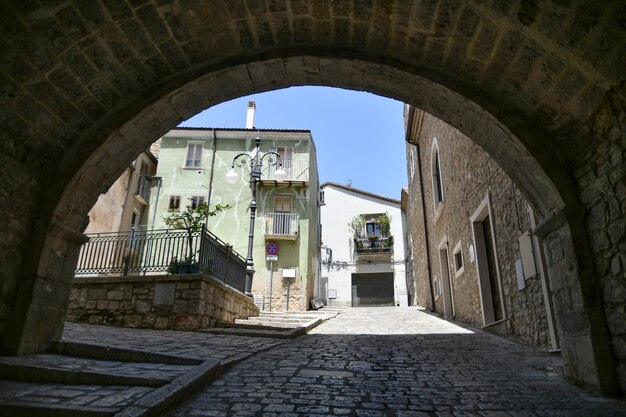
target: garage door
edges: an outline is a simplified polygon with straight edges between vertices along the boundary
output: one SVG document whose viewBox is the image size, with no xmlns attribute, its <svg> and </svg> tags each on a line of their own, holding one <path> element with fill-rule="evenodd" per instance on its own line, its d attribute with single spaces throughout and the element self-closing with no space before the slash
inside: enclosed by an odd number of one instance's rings
<svg viewBox="0 0 626 417">
<path fill-rule="evenodd" d="M 355 274 L 352 274 L 352 307 L 363 306 L 394 306 L 394 296 L 393 273 L 381 273 Z"/>
</svg>

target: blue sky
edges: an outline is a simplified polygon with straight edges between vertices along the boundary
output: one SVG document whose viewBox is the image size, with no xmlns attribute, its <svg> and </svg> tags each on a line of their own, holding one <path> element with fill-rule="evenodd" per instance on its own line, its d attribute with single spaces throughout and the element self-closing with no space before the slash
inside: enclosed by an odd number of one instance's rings
<svg viewBox="0 0 626 417">
<path fill-rule="evenodd" d="M 183 122 L 180 126 L 245 128 L 247 101 L 256 101 L 255 127 L 273 129 L 310 129 L 316 145 L 321 182 L 330 181 L 346 185 L 350 182 L 353 187 L 400 200 L 400 190 L 407 185 L 403 119 L 403 103 L 368 93 L 325 87 L 291 87 L 290 88 L 252 95 L 229 101 L 210 108 Z"/>
</svg>

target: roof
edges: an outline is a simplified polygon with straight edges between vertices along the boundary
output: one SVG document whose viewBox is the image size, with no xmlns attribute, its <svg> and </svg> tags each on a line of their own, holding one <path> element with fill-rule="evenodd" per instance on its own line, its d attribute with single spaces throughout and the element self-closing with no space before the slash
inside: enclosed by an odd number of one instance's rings
<svg viewBox="0 0 626 417">
<path fill-rule="evenodd" d="M 171 130 L 199 130 L 214 131 L 212 130 L 221 131 L 234 131 L 257 132 L 290 132 L 309 133 L 312 131 L 309 129 L 279 129 L 257 128 L 248 129 L 246 128 L 232 128 L 210 127 L 177 127 Z"/>
<path fill-rule="evenodd" d="M 327 186 L 330 186 L 338 188 L 359 194 L 366 196 L 371 197 L 385 201 L 400 205 L 401 201 L 373 193 L 347 186 L 332 182 L 324 182 L 320 187 L 321 190 Z"/>
</svg>

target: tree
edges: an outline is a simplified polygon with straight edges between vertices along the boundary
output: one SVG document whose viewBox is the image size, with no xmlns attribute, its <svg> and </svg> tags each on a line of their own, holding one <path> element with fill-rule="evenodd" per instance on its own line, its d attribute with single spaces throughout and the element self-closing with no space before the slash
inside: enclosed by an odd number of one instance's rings
<svg viewBox="0 0 626 417">
<path fill-rule="evenodd" d="M 356 240 L 362 236 L 365 225 L 365 217 L 362 215 L 358 215 L 354 217 L 353 217 L 350 223 L 348 224 L 349 228 L 353 234 L 353 238 Z"/>
<path fill-rule="evenodd" d="M 191 205 L 187 206 L 185 211 L 173 210 L 168 210 L 168 215 L 164 216 L 164 221 L 167 226 L 177 229 L 184 229 L 188 235 L 189 256 L 181 263 L 190 264 L 194 260 L 193 245 L 193 234 L 201 230 L 204 222 L 210 217 L 214 216 L 227 209 L 232 207 L 228 204 L 217 204 L 212 211 L 206 203 L 200 203 L 194 209 Z"/>
</svg>

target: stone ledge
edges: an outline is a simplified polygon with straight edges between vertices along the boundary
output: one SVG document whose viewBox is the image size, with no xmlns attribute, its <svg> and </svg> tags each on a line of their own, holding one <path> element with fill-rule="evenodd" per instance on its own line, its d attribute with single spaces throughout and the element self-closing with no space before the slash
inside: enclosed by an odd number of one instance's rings
<svg viewBox="0 0 626 417">
<path fill-rule="evenodd" d="M 162 387 L 154 391 L 141 399 L 131 406 L 115 414 L 115 417 L 149 417 L 159 415 L 169 408 L 193 394 L 196 390 L 212 381 L 222 374 L 223 367 L 220 361 L 212 359 L 205 361 L 190 372 L 177 378 L 169 384 Z"/>
</svg>

